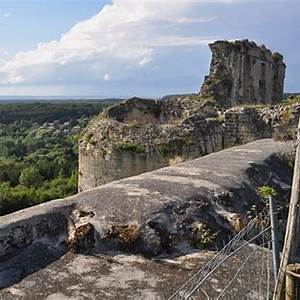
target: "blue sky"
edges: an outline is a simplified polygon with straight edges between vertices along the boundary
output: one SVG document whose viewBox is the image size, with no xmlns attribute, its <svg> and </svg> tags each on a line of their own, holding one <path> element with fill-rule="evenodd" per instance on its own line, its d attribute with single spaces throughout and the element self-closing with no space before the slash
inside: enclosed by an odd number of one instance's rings
<svg viewBox="0 0 300 300">
<path fill-rule="evenodd" d="M 204 75 L 208 73 L 210 58 L 210 53 L 207 43 L 219 39 L 241 39 L 248 38 L 284 54 L 287 65 L 286 91 L 296 92 L 300 91 L 299 61 L 298 54 L 300 46 L 300 0 L 294 0 L 111 0 L 0 0 L 0 95 L 36 95 L 49 96 L 60 95 L 114 97 L 114 96 L 127 97 L 133 96 L 156 97 L 173 93 L 198 92 Z"/>
</svg>

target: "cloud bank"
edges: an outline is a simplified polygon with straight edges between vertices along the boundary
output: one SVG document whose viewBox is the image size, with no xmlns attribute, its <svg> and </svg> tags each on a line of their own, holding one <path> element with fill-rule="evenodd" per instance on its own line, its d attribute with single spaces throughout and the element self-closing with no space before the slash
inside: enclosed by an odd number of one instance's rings
<svg viewBox="0 0 300 300">
<path fill-rule="evenodd" d="M 212 38 L 193 35 L 191 25 L 214 21 L 216 17 L 201 17 L 195 16 L 194 7 L 205 1 L 185 0 L 176 0 L 176 6 L 172 0 L 113 0 L 111 4 L 107 5 L 96 15 L 90 19 L 77 24 L 68 32 L 63 35 L 61 39 L 39 44 L 36 48 L 31 51 L 18 53 L 12 58 L 5 61 L 0 58 L 0 84 L 7 86 L 14 85 L 34 84 L 39 85 L 64 83 L 65 84 L 108 82 L 115 80 L 120 80 L 139 69 L 144 68 L 156 67 L 154 59 L 164 48 L 199 45 L 206 45 Z M 225 0 L 221 2 L 233 2 L 230 0 Z"/>
<path fill-rule="evenodd" d="M 167 85 L 166 81 L 170 80 L 176 71 L 182 73 L 177 75 L 177 79 L 181 76 L 189 76 L 180 71 L 179 63 L 183 68 L 185 61 L 179 61 L 181 56 L 188 60 L 200 56 L 199 46 L 205 45 L 214 40 L 223 37 L 203 34 L 206 30 L 199 31 L 199 28 L 210 28 L 211 23 L 220 21 L 216 15 L 205 15 L 202 11 L 204 3 L 206 7 L 219 3 L 235 6 L 238 4 L 260 2 L 280 2 L 281 0 L 122 0 L 112 0 L 111 4 L 104 6 L 98 14 L 87 20 L 78 23 L 59 39 L 39 44 L 34 50 L 17 53 L 13 58 L 0 53 L 0 90 L 2 94 L 6 91 L 13 92 L 15 87 L 21 91 L 33 89 L 39 91 L 48 86 L 56 89 L 70 94 L 71 87 L 76 94 L 80 86 L 96 87 L 102 91 L 109 87 L 108 92 L 119 90 L 118 95 L 122 95 L 122 86 L 128 87 L 129 81 L 135 87 L 148 84 L 148 78 L 152 80 L 152 86 Z M 186 82 L 191 80 L 185 77 Z M 156 81 L 151 79 L 156 76 Z M 6 17 L 11 16 L 7 12 Z M 190 65 L 194 63 L 189 61 Z"/>
</svg>

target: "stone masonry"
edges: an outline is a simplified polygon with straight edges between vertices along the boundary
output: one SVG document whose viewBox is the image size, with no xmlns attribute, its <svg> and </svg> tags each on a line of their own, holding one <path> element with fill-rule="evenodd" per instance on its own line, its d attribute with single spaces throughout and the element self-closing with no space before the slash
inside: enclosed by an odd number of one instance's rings
<svg viewBox="0 0 300 300">
<path fill-rule="evenodd" d="M 115 180 L 132 176 L 147 172 L 179 162 L 193 159 L 222 149 L 222 124 L 217 120 L 218 114 L 212 102 L 203 100 L 197 95 L 193 97 L 180 97 L 166 101 L 147 100 L 136 98 L 131 99 L 111 107 L 90 123 L 80 143 L 79 150 L 79 191 L 90 189 Z"/>
<path fill-rule="evenodd" d="M 187 95 L 170 97 L 160 100 L 155 100 L 132 98 L 111 107 L 90 123 L 80 142 L 79 149 L 79 191 L 90 189 L 112 181 L 140 174 L 212 153 L 225 148 L 250 142 L 257 139 L 268 138 L 283 130 L 284 135 L 289 137 L 293 135 L 282 122 L 287 120 L 287 124 L 298 115 L 297 109 L 288 105 L 278 106 L 271 106 L 283 99 L 283 85 L 285 74 L 285 66 L 282 56 L 246 40 L 233 42 L 219 41 L 209 45 L 213 53 L 210 74 L 205 80 L 200 94 Z M 235 105 L 246 105 L 245 108 L 231 108 Z M 263 110 L 258 104 L 266 106 Z"/>
<path fill-rule="evenodd" d="M 236 107 L 226 110 L 224 114 L 218 115 L 205 111 L 210 104 L 203 104 L 202 113 L 196 114 L 186 118 L 174 120 L 172 124 L 140 124 L 116 122 L 112 119 L 106 119 L 102 116 L 92 122 L 80 143 L 79 180 L 79 191 L 87 190 L 115 180 L 136 175 L 199 157 L 214 152 L 237 145 L 245 144 L 255 140 L 272 137 L 279 140 L 289 140 L 295 138 L 297 131 L 297 126 L 300 115 L 300 97 L 299 102 L 291 103 L 286 102 L 275 106 L 246 106 Z M 130 102 L 129 100 L 122 105 Z"/>
<path fill-rule="evenodd" d="M 300 112 L 300 97 L 280 104 L 273 105 L 281 100 L 285 67 L 281 56 L 247 41 L 233 42 L 218 42 L 213 45 L 219 49 L 214 52 L 210 77 L 206 78 L 201 94 L 169 97 L 165 100 L 151 100 L 132 98 L 109 108 L 91 122 L 82 136 L 79 147 L 79 190 L 83 192 L 73 196 L 32 207 L 0 218 L 0 299 L 16 299 L 125 299 L 129 298 L 152 299 L 168 298 L 191 275 L 190 271 L 195 270 L 216 253 L 210 250 L 222 248 L 228 237 L 235 235 L 252 217 L 251 210 L 254 206 L 257 213 L 264 211 L 265 203 L 257 190 L 266 183 L 278 192 L 278 204 L 284 208 L 290 192 L 292 173 L 289 157 L 294 148 L 293 144 L 264 138 L 292 139 L 295 135 Z M 238 269 L 231 263 L 242 264 L 242 257 L 234 261 L 228 260 L 223 272 L 218 272 L 217 280 L 209 280 L 207 288 L 214 299 L 228 282 L 228 272 Z M 262 285 L 260 276 L 249 276 L 244 278 L 250 294 L 258 279 Z M 234 295 L 237 299 L 244 297 L 246 293 Z M 261 105 L 231 106 L 251 103 Z M 280 212 L 279 218 L 284 220 L 284 212 Z M 257 139 L 263 140 L 247 143 Z"/>
<path fill-rule="evenodd" d="M 249 219 L 249 212 L 254 204 L 259 213 L 266 206 L 257 189 L 267 183 L 279 193 L 278 204 L 285 206 L 290 189 L 292 170 L 286 157 L 294 147 L 285 143 L 265 139 L 229 149 L 174 166 L 118 181 L 63 199 L 52 201 L 4 216 L 0 218 L 0 299 L 6 300 L 17 299 L 21 300 L 82 299 L 167 299 L 180 286 L 210 258 L 209 253 L 216 255 L 210 250 L 221 249 L 228 237 L 236 234 Z M 209 280 L 208 290 L 215 300 L 222 289 L 229 281 L 228 273 L 238 268 L 245 258 L 244 254 L 231 260 L 218 272 L 217 281 Z M 196 268 L 190 269 L 191 263 L 180 265 L 171 259 L 179 256 L 184 260 L 197 252 L 200 258 L 194 262 Z M 246 272 L 251 275 L 243 278 L 251 293 L 256 284 L 262 280 L 259 276 L 253 276 L 254 272 Z M 261 270 L 257 263 L 262 260 L 253 259 L 255 270 Z M 235 295 L 235 299 L 243 299 L 245 294 L 243 288 L 244 295 Z M 279 216 L 283 213 L 280 209 Z"/>
<path fill-rule="evenodd" d="M 278 53 L 273 53 L 264 46 L 258 46 L 253 42 L 246 40 L 233 42 L 223 41 L 218 41 L 209 45 L 212 52 L 212 58 L 209 76 L 206 76 L 204 83 L 201 89 L 201 94 L 204 95 L 214 97 L 218 104 L 224 107 L 231 107 L 242 104 L 270 104 L 279 103 L 283 97 L 283 90 L 286 66 L 283 61 L 283 56 Z"/>
</svg>

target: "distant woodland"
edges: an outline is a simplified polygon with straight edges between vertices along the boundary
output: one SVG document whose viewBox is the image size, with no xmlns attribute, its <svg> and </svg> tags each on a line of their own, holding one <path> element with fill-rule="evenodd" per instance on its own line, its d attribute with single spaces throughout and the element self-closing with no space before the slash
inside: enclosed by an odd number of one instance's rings
<svg viewBox="0 0 300 300">
<path fill-rule="evenodd" d="M 93 116 L 97 115 L 112 102 L 108 101 L 102 101 L 95 100 L 87 101 L 45 102 L 0 104 L 0 215 L 2 215 L 37 204 L 77 193 L 77 164 L 78 158 L 77 143 L 82 130 Z"/>
</svg>

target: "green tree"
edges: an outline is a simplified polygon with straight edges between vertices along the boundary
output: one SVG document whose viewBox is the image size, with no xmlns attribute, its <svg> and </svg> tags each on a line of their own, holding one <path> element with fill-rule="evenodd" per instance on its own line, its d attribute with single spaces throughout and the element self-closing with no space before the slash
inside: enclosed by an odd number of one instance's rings
<svg viewBox="0 0 300 300">
<path fill-rule="evenodd" d="M 0 183 L 2 182 L 6 182 L 10 184 L 11 186 L 15 186 L 19 184 L 19 179 L 21 171 L 20 168 L 20 163 L 19 165 L 16 161 L 7 159 L 0 159 Z"/>
<path fill-rule="evenodd" d="M 19 180 L 20 184 L 25 186 L 28 187 L 34 187 L 36 188 L 40 186 L 43 180 L 43 178 L 39 172 L 35 167 L 31 167 L 24 169 L 21 173 Z"/>
</svg>

